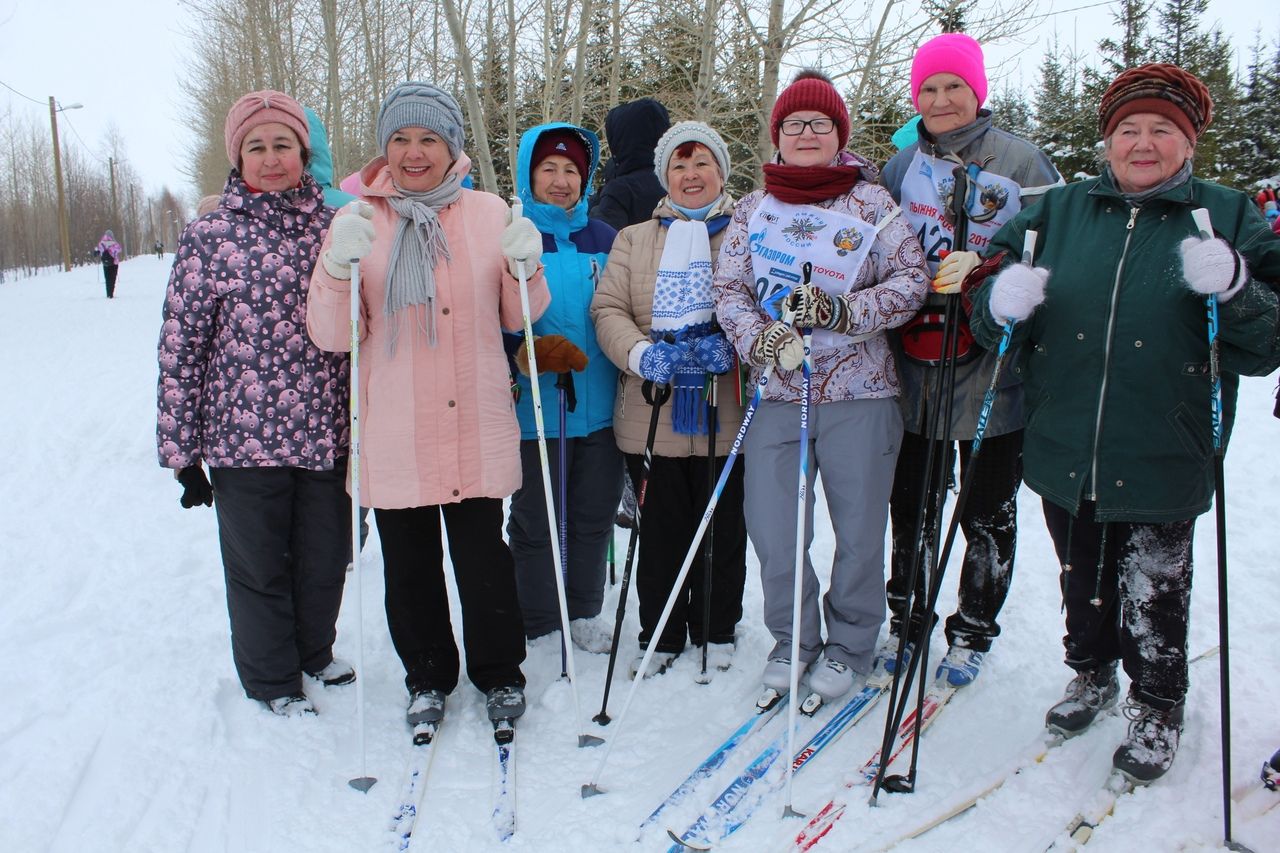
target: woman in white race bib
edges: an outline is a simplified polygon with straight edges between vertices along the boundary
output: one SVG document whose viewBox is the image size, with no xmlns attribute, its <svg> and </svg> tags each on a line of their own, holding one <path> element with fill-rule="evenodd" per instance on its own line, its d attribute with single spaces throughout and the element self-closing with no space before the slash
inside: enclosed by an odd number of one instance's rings
<svg viewBox="0 0 1280 853">
<path fill-rule="evenodd" d="M 892 540 L 891 575 L 888 588 L 892 632 L 884 650 L 890 669 L 904 621 L 912 556 L 920 528 L 919 507 L 926 478 L 928 401 L 938 397 L 945 293 L 953 293 L 1002 225 L 1061 178 L 1049 159 L 1030 143 L 993 126 L 991 111 L 978 109 L 988 93 L 981 46 L 967 35 L 952 33 L 933 38 L 918 49 L 912 65 L 911 94 L 920 113 L 917 142 L 900 151 L 886 166 L 880 180 L 898 202 L 925 250 L 934 289 L 917 317 L 894 333 L 902 385 L 901 405 L 905 430 L 891 497 Z M 1015 369 L 1005 370 L 976 464 L 968 463 L 982 401 L 994 369 L 995 356 L 974 345 L 966 321 L 961 323 L 949 440 L 958 442 L 962 477 L 976 477 L 961 516 L 966 548 L 961 571 L 957 610 L 944 625 L 949 649 L 937 672 L 955 687 L 971 683 L 1000 628 L 995 620 L 1009 590 L 1016 542 L 1016 494 L 1022 480 L 1021 457 L 1023 426 L 1021 374 Z M 925 594 L 922 571 L 913 602 L 910 629 L 912 649 L 919 640 Z M 957 246 L 953 195 L 958 182 L 964 195 L 966 246 Z M 924 521 L 925 542 L 931 541 L 934 502 L 930 496 Z M 934 460 L 944 457 L 941 402 Z"/>
<path fill-rule="evenodd" d="M 848 692 L 869 672 L 886 605 L 881 590 L 889 492 L 902 429 L 895 360 L 884 332 L 912 318 L 927 293 L 927 270 L 919 243 L 886 190 L 876 184 L 877 169 L 867 160 L 843 150 L 850 131 L 846 104 L 831 82 L 817 71 L 802 71 L 777 99 L 769 121 L 778 157 L 764 168 L 766 185 L 738 202 L 721 251 L 713 287 L 720 324 L 742 359 L 750 365 L 753 383 L 768 366 L 776 367 L 746 438 L 745 504 L 748 532 L 761 564 L 765 622 L 775 641 L 761 680 L 780 694 L 789 688 L 803 346 L 796 332 L 777 319 L 784 299 L 796 299 L 795 328 L 814 328 L 809 423 L 810 482 L 820 469 L 836 542 L 836 556 L 820 614 L 817 577 L 806 553 L 799 629 L 800 663 L 811 668 L 809 686 L 829 702 Z M 812 541 L 813 501 L 809 502 L 805 537 Z M 812 284 L 802 285 L 802 267 L 812 263 Z M 825 617 L 827 638 L 821 636 L 820 615 Z"/>
</svg>

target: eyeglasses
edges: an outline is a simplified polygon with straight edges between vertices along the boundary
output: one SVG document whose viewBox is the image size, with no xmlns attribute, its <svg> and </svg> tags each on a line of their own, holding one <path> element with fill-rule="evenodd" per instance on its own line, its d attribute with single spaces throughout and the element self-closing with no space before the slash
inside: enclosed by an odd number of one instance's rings
<svg viewBox="0 0 1280 853">
<path fill-rule="evenodd" d="M 831 133 L 835 126 L 834 120 L 824 117 L 805 121 L 796 119 L 784 120 L 780 126 L 781 133 L 788 136 L 797 136 L 802 134 L 807 126 L 815 135 L 823 135 Z"/>
</svg>

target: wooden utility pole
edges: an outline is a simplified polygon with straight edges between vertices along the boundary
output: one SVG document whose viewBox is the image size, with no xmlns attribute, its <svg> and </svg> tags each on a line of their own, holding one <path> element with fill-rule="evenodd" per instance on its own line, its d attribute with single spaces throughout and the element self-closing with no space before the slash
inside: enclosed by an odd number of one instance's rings
<svg viewBox="0 0 1280 853">
<path fill-rule="evenodd" d="M 64 271 L 70 271 L 71 265 L 69 230 L 60 157 L 60 153 L 57 122 L 57 108 L 54 96 L 49 96 L 49 106 L 51 123 L 58 212 L 61 255 Z"/>
</svg>

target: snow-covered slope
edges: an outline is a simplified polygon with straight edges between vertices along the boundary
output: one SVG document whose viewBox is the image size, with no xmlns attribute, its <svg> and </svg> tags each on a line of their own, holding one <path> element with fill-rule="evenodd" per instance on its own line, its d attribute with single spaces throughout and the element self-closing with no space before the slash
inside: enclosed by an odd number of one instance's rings
<svg viewBox="0 0 1280 853">
<path fill-rule="evenodd" d="M 0 646 L 5 652 L 0 720 L 0 851 L 380 851 L 394 848 L 388 821 L 399 801 L 410 758 L 402 672 L 386 635 L 377 537 L 363 555 L 367 772 L 380 780 L 367 795 L 349 789 L 347 779 L 361 774 L 355 689 L 306 685 L 321 714 L 313 719 L 280 720 L 245 698 L 233 674 L 213 511 L 180 509 L 178 484 L 154 462 L 155 349 L 168 262 L 141 256 L 122 265 L 116 300 L 106 301 L 96 267 L 0 284 L 0 446 L 7 456 L 0 479 Z M 488 823 L 495 754 L 478 693 L 465 682 L 451 698 L 412 849 L 558 851 L 661 849 L 659 836 L 632 847 L 639 822 L 747 712 L 768 645 L 753 558 L 735 665 L 707 686 L 695 685 L 693 655 L 641 686 L 622 730 L 588 722 L 599 708 L 606 658 L 578 653 L 583 728 L 617 741 L 600 781 L 607 794 L 583 801 L 578 790 L 595 772 L 599 750 L 579 750 L 571 691 L 561 680 L 558 644 L 548 639 L 531 644 L 527 666 L 530 708 L 519 729 L 518 832 L 508 844 L 498 844 Z M 1023 491 L 1016 577 L 997 643 L 979 682 L 959 694 L 922 743 L 918 794 L 881 796 L 879 809 L 866 809 L 862 793 L 820 849 L 851 850 L 892 834 L 904 821 L 1011 761 L 1036 735 L 1071 674 L 1061 661 L 1058 569 L 1034 493 Z M 1275 686 L 1280 670 L 1276 641 L 1280 423 L 1270 416 L 1272 380 L 1243 381 L 1240 417 L 1228 461 L 1235 785 L 1247 785 L 1280 741 Z M 1097 851 L 1215 849 L 1222 832 L 1217 662 L 1195 665 L 1183 750 L 1167 778 L 1123 801 L 1089 846 Z M 1125 722 L 1113 716 L 963 816 L 900 850 L 1040 850 L 1105 774 Z M 878 743 L 885 703 L 796 777 L 793 801 L 800 811 L 813 812 Z M 1191 631 L 1193 654 L 1218 643 L 1213 515 L 1200 522 Z M 771 803 L 720 850 L 783 850 L 801 824 L 780 819 L 780 804 Z M 1279 808 L 1262 821 L 1237 824 L 1237 835 L 1258 850 L 1280 850 Z M 354 660 L 360 623 L 350 584 L 339 624 L 338 654 Z M 829 561 L 833 539 L 824 523 L 818 530 L 814 562 Z M 620 670 L 631 655 L 637 628 L 632 600 Z M 619 679 L 609 706 L 616 718 L 629 685 Z M 941 606 L 946 614 L 955 601 L 952 582 Z M 611 620 L 617 587 L 605 604 Z"/>
</svg>

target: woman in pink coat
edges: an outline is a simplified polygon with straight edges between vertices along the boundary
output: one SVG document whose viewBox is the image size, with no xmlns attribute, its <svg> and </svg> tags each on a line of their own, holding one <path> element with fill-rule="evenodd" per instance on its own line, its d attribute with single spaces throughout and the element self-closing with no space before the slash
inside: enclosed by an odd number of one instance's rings
<svg viewBox="0 0 1280 853">
<path fill-rule="evenodd" d="M 360 397 L 361 426 L 360 493 L 362 504 L 373 507 L 383 550 L 388 624 L 394 645 L 407 673 L 410 725 L 439 721 L 459 675 L 459 657 L 450 622 L 440 527 L 443 516 L 461 605 L 468 678 L 486 695 L 490 719 L 511 719 L 523 712 L 524 635 L 511 554 L 502 538 L 503 500 L 521 484 L 520 440 L 501 332 L 523 327 L 516 264 L 524 262 L 534 320 L 550 302 L 540 265 L 541 237 L 530 221 L 521 218 L 508 225 L 508 208 L 497 196 L 461 188 L 472 163 L 463 151 L 463 117 L 455 99 L 432 84 L 402 83 L 382 103 L 376 128 L 383 153 L 360 172 L 359 201 L 347 206 L 335 218 L 313 277 L 308 303 L 307 329 L 318 346 L 331 351 L 349 350 L 350 260 L 360 259 L 362 307 Z"/>
</svg>

